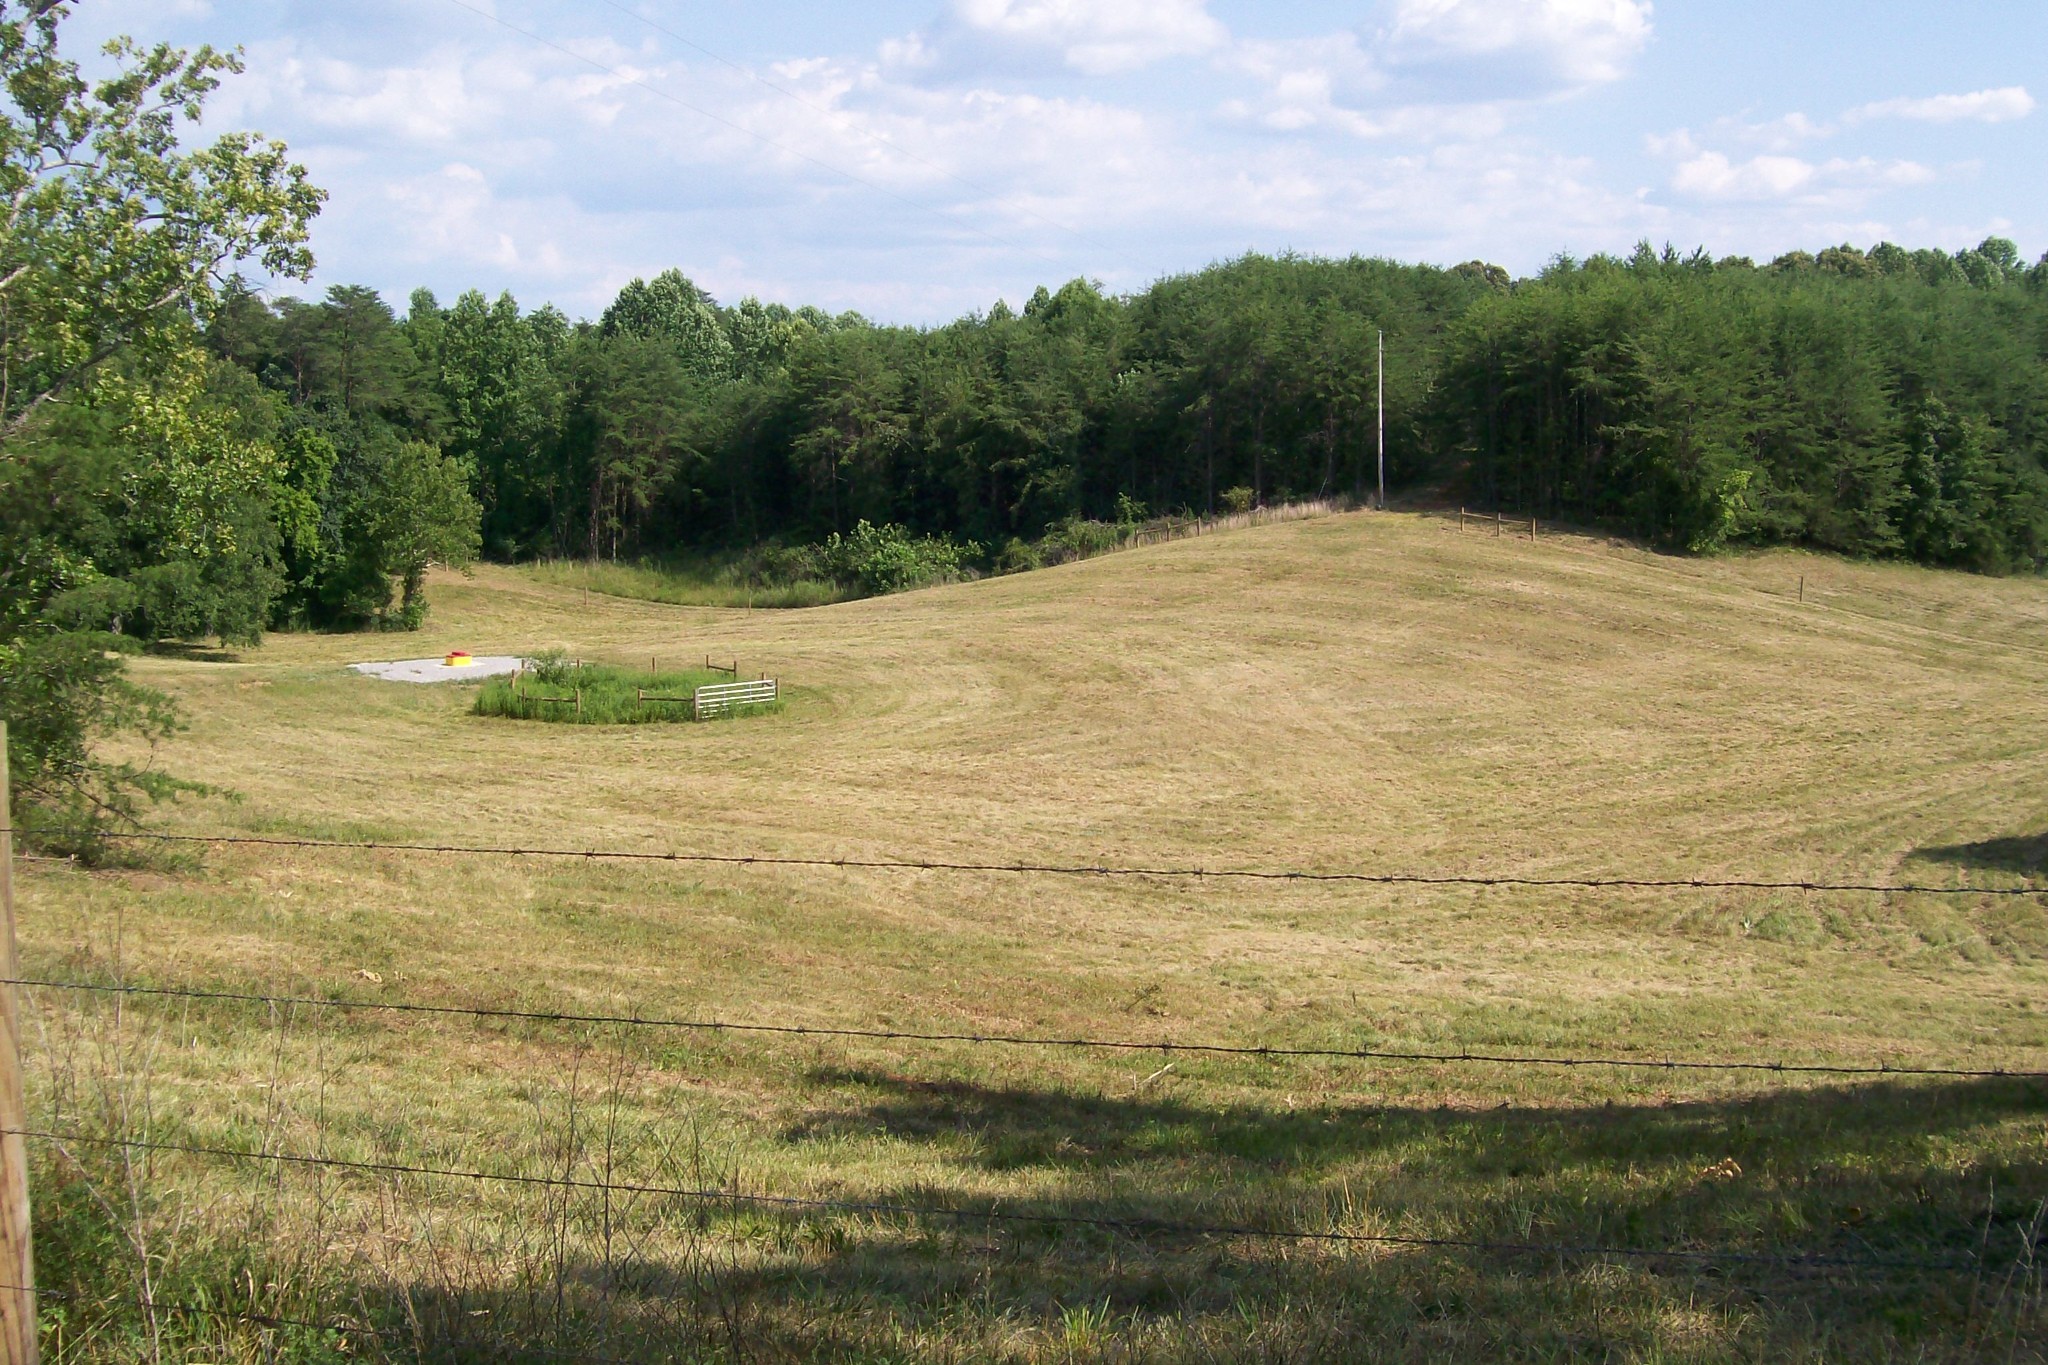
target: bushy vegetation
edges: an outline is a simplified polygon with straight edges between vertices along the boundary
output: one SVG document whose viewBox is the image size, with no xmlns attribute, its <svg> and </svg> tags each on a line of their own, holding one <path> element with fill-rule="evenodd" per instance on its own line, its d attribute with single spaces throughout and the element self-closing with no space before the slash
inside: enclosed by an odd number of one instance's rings
<svg viewBox="0 0 2048 1365">
<path fill-rule="evenodd" d="M 1701 552 L 1734 543 L 1788 543 L 2000 573 L 2040 569 L 2048 547 L 2048 265 L 2022 270 L 2013 244 L 1996 239 L 1958 257 L 1882 246 L 1867 255 L 1849 248 L 1788 256 L 1770 266 L 1641 250 L 1629 261 L 1559 262 L 1538 279 L 1478 302 L 1448 334 L 1429 408 L 1441 465 L 1490 504 L 1612 524 L 1667 545 Z"/>
<path fill-rule="evenodd" d="M 735 681 L 729 673 L 699 669 L 641 672 L 609 665 L 572 660 L 557 652 L 539 656 L 519 675 L 486 679 L 472 708 L 477 715 L 570 724 L 607 725 L 681 722 L 696 719 L 689 701 L 696 688 Z M 780 702 L 739 708 L 727 714 L 760 714 L 780 709 Z"/>
</svg>

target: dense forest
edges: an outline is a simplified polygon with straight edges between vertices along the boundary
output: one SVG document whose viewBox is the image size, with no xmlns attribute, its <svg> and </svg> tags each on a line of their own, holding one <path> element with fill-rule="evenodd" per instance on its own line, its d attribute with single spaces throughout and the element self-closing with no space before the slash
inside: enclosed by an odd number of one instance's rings
<svg viewBox="0 0 2048 1365">
<path fill-rule="evenodd" d="M 1735 543 L 1792 543 L 2000 572 L 2040 569 L 2048 539 L 2048 263 L 2026 268 L 2013 244 L 1996 238 L 1963 253 L 1839 247 L 1768 263 L 1652 252 L 1556 263 L 1530 280 L 1476 262 L 1448 270 L 1375 260 L 1248 256 L 1117 298 L 1081 281 L 933 329 L 897 327 L 750 300 L 723 307 L 675 271 L 629 285 L 595 323 L 470 292 L 446 306 L 422 290 L 401 317 L 371 291 L 339 287 L 314 304 L 231 289 L 205 332 L 221 388 L 298 462 L 286 482 L 317 509 L 311 532 L 280 535 L 276 623 L 340 624 L 416 618 L 417 567 L 462 515 L 457 466 L 477 507 L 480 552 L 501 559 L 729 554 L 763 543 L 813 543 L 866 522 L 957 542 L 986 568 L 1019 562 L 1015 549 L 1075 521 L 1366 491 L 1375 463 L 1375 332 L 1386 331 L 1389 479 L 1491 506 L 1601 524 L 1695 552 Z M 424 489 L 441 500 L 402 554 L 389 552 L 395 473 L 409 503 Z"/>
</svg>

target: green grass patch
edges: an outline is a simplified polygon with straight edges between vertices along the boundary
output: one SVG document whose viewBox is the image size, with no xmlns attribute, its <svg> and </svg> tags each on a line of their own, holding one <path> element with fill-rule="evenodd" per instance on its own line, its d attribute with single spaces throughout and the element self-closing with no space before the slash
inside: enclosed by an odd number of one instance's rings
<svg viewBox="0 0 2048 1365">
<path fill-rule="evenodd" d="M 753 581 L 740 568 L 703 563 L 666 564 L 565 560 L 546 560 L 525 567 L 523 571 L 539 582 L 617 597 L 683 606 L 789 609 L 822 606 L 860 595 L 828 580 L 805 578 L 763 584 Z"/>
<path fill-rule="evenodd" d="M 651 672 L 591 663 L 543 663 L 516 675 L 486 679 L 472 708 L 477 715 L 568 724 L 609 725 L 685 722 L 696 718 L 690 700 L 697 688 L 734 682 L 733 676 L 721 671 L 697 669 Z M 727 715 L 755 715 L 781 710 L 782 702 L 737 708 Z"/>
</svg>

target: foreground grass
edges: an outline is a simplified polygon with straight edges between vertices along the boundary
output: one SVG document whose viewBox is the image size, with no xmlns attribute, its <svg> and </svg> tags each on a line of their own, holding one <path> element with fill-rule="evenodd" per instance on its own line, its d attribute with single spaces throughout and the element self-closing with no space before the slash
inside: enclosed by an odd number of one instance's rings
<svg viewBox="0 0 2048 1365">
<path fill-rule="evenodd" d="M 35 1121 L 79 1135 L 888 1206 L 1594 1247 L 1844 1256 L 1847 1266 L 1349 1244 L 770 1205 L 345 1171 L 38 1142 L 38 1224 L 68 1359 L 534 1359 L 1197 1360 L 1242 1359 L 2041 1360 L 2048 1098 L 2038 1080 L 1922 1082 L 1097 1053 L 428 1017 L 41 991 L 30 996 Z M 487 653 L 557 641 L 620 666 L 718 656 L 811 682 L 776 726 L 588 728 L 480 725 L 457 694 L 347 676 L 350 641 L 293 637 L 231 662 L 145 661 L 193 719 L 161 761 L 243 795 L 174 817 L 184 829 L 381 840 L 983 860 L 1886 880 L 1987 888 L 2022 884 L 2047 825 L 2041 587 L 1779 555 L 1711 562 L 1664 559 L 1595 540 L 1459 537 L 1454 522 L 1363 514 L 1179 542 L 1034 574 L 780 618 L 593 600 L 502 570 L 435 582 L 434 632 Z M 195 868 L 91 874 L 34 864 L 22 876 L 22 938 L 30 975 L 312 997 L 925 1031 L 2041 1069 L 2048 1054 L 2048 927 L 2035 897 L 1356 887 L 632 864 L 217 847 Z M 145 1295 L 359 1329 L 264 1326 L 133 1307 Z M 1965 1260 L 1966 1274 L 1866 1264 Z"/>
</svg>

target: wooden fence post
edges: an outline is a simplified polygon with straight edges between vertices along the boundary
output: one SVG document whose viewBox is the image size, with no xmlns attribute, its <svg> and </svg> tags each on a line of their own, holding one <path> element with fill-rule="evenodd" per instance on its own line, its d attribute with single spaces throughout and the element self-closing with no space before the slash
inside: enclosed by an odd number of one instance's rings
<svg viewBox="0 0 2048 1365">
<path fill-rule="evenodd" d="M 21 1132 L 28 1126 L 20 1064 L 20 1028 L 16 987 L 0 985 L 0 1129 L 6 1130 L 0 1137 L 0 1274 L 6 1287 L 0 1290 L 0 1365 L 36 1365 L 38 1354 L 26 1145 Z M 7 726 L 0 720 L 0 900 L 0 970 L 9 982 L 20 977 L 12 892 L 13 837 L 7 756 Z"/>
<path fill-rule="evenodd" d="M 1497 510 L 1495 518 L 1496 538 L 1500 537 L 1502 533 L 1502 513 Z"/>
<path fill-rule="evenodd" d="M 1531 524 L 1531 534 L 1532 542 L 1536 540 L 1538 536 L 1538 520 L 1536 514 L 1532 511 Z"/>
<path fill-rule="evenodd" d="M 1462 534 L 1466 529 L 1467 513 L 1465 508 L 1461 506 L 1460 511 L 1460 530 Z"/>
</svg>

